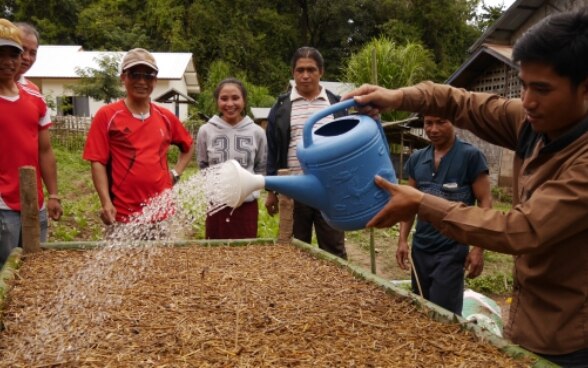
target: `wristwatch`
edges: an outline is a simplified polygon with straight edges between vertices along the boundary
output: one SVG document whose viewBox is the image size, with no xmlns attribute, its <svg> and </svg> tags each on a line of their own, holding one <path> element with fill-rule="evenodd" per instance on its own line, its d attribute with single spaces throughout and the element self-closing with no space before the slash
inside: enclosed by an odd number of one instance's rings
<svg viewBox="0 0 588 368">
<path fill-rule="evenodd" d="M 170 172 L 172 176 L 172 180 L 173 184 L 176 184 L 180 179 L 181 175 L 174 169 L 173 168 Z"/>
</svg>

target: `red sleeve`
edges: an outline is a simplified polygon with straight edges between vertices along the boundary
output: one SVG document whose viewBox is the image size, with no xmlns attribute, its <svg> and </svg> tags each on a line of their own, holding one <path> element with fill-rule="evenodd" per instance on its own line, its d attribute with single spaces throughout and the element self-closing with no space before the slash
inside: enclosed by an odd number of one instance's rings
<svg viewBox="0 0 588 368">
<path fill-rule="evenodd" d="M 108 125 L 110 118 L 108 112 L 104 106 L 97 113 L 92 121 L 88 134 L 83 155 L 83 159 L 90 161 L 100 162 L 101 164 L 106 165 L 110 157 L 110 150 L 108 138 Z"/>
</svg>

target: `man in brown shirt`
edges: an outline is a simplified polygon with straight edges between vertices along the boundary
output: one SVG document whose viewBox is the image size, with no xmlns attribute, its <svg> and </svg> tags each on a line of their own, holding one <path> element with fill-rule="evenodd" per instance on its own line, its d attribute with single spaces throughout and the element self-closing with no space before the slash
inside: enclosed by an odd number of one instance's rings
<svg viewBox="0 0 588 368">
<path fill-rule="evenodd" d="M 361 112 L 375 115 L 388 110 L 403 110 L 444 117 L 491 143 L 516 151 L 513 172 L 513 208 L 507 213 L 486 208 L 470 207 L 421 192 L 410 186 L 392 184 L 376 176 L 376 183 L 391 193 L 391 201 L 368 223 L 368 227 L 386 227 L 409 219 L 416 214 L 446 235 L 460 242 L 515 255 L 513 302 L 505 329 L 506 336 L 519 345 L 565 367 L 588 367 L 588 32 L 588 7 L 576 12 L 553 15 L 530 29 L 515 43 L 512 59 L 520 65 L 519 77 L 523 87 L 521 99 L 507 100 L 495 95 L 469 92 L 443 85 L 427 82 L 411 87 L 392 90 L 366 84 L 342 98 L 354 97 L 358 103 L 367 105 Z"/>
</svg>

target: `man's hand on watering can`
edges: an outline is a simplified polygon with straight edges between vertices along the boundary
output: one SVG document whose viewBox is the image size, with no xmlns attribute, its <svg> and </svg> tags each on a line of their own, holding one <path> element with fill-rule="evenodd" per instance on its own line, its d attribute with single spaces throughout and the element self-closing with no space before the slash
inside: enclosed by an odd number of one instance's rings
<svg viewBox="0 0 588 368">
<path fill-rule="evenodd" d="M 272 191 L 270 191 L 267 196 L 265 204 L 268 214 L 272 216 L 278 213 L 279 211 L 279 202 L 278 197 L 276 193 Z"/>
<path fill-rule="evenodd" d="M 413 218 L 417 213 L 424 194 L 420 191 L 408 185 L 398 185 L 390 182 L 379 176 L 375 176 L 375 184 L 387 191 L 391 194 L 391 198 L 381 211 L 372 218 L 365 227 L 375 227 L 380 228 L 389 227 L 401 221 L 407 221 Z"/>
<path fill-rule="evenodd" d="M 350 92 L 343 95 L 341 100 L 345 100 L 353 97 L 359 105 L 357 109 L 360 113 L 368 115 L 376 119 L 379 118 L 379 114 L 383 112 L 396 110 L 402 102 L 403 98 L 403 94 L 401 90 L 391 90 L 375 85 L 365 84 L 360 87 Z"/>
</svg>

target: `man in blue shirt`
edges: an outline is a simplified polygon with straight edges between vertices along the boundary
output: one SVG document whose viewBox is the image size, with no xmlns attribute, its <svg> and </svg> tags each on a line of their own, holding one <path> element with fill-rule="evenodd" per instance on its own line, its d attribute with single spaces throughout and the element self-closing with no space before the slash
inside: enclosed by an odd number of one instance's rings
<svg viewBox="0 0 588 368">
<path fill-rule="evenodd" d="M 452 123 L 447 120 L 432 116 L 424 116 L 424 129 L 427 136 L 431 140 L 431 145 L 412 154 L 404 167 L 409 177 L 408 184 L 424 192 L 450 200 L 486 208 L 491 208 L 491 194 L 486 159 L 479 149 L 457 138 Z M 400 223 L 400 232 L 396 258 L 401 269 L 409 270 L 409 259 L 413 265 L 412 282 L 413 292 L 421 294 L 424 298 L 460 316 L 463 304 L 464 274 L 466 269 L 468 278 L 474 278 L 480 275 L 483 269 L 483 250 L 474 246 L 470 253 L 468 246 L 459 243 L 439 233 L 430 223 L 418 219 L 413 239 L 413 246 L 409 256 L 408 237 L 414 222 L 414 217 L 409 221 Z"/>
</svg>

